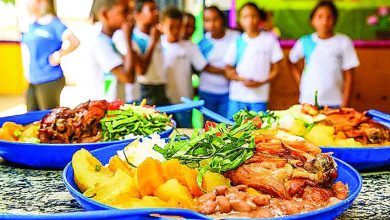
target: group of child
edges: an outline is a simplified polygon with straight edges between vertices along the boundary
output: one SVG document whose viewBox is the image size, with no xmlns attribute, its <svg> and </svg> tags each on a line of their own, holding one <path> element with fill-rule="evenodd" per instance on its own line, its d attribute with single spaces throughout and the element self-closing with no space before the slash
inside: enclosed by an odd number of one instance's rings
<svg viewBox="0 0 390 220">
<path fill-rule="evenodd" d="M 227 29 L 225 15 L 218 7 L 212 6 L 204 8 L 204 25 L 205 33 L 203 39 L 196 45 L 190 41 L 195 29 L 195 18 L 190 14 L 184 13 L 175 7 L 169 7 L 163 12 L 160 20 L 158 7 L 154 0 L 137 0 L 133 1 L 117 0 L 95 0 L 92 9 L 93 14 L 100 24 L 98 34 L 89 41 L 88 61 L 83 63 L 87 68 L 83 82 L 89 99 L 106 99 L 111 100 L 122 98 L 129 102 L 145 99 L 149 105 L 164 105 L 180 103 L 183 96 L 191 99 L 194 95 L 191 80 L 192 72 L 200 72 L 199 98 L 205 101 L 205 106 L 221 115 L 230 118 L 242 108 L 255 111 L 266 111 L 269 98 L 270 82 L 278 75 L 280 62 L 283 58 L 283 52 L 276 36 L 258 28 L 263 20 L 262 12 L 255 3 L 247 3 L 242 6 L 239 13 L 239 24 L 244 33 Z M 314 103 L 314 93 L 318 90 L 318 100 L 321 105 L 336 106 L 347 106 L 350 99 L 353 71 L 359 64 L 352 42 L 347 36 L 333 33 L 338 17 L 336 6 L 330 1 L 320 1 L 311 13 L 310 20 L 315 32 L 299 39 L 292 49 L 289 55 L 293 75 L 300 85 L 300 102 Z M 174 115 L 180 127 L 191 127 L 191 111 Z M 304 70 L 299 70 L 297 63 L 303 57 L 305 61 Z"/>
</svg>

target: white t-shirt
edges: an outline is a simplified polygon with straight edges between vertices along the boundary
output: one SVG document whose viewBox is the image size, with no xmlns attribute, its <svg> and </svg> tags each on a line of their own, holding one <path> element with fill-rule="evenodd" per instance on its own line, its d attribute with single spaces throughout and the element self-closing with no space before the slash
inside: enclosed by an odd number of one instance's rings
<svg viewBox="0 0 390 220">
<path fill-rule="evenodd" d="M 283 53 L 278 41 L 274 36 L 267 32 L 261 32 L 256 38 L 249 38 L 246 33 L 242 34 L 238 39 L 230 44 L 224 58 L 224 63 L 234 66 L 236 65 L 236 70 L 239 76 L 243 77 L 250 80 L 262 81 L 268 79 L 271 66 L 271 64 L 276 63 L 283 58 Z M 267 102 L 269 99 L 270 84 L 266 84 L 256 88 L 250 88 L 245 86 L 242 82 L 236 81 L 230 81 L 229 96 L 231 100 L 249 103 Z"/>
<path fill-rule="evenodd" d="M 117 78 L 109 72 L 114 68 L 123 64 L 122 56 L 114 48 L 114 44 L 111 38 L 100 32 L 91 37 L 90 41 L 86 42 L 83 49 L 85 53 L 83 67 L 84 71 L 80 72 L 80 77 L 79 84 L 82 89 L 82 94 L 86 99 L 97 100 L 104 99 L 111 101 L 117 99 Z"/>
<path fill-rule="evenodd" d="M 201 53 L 196 45 L 188 41 L 182 41 L 174 43 L 168 43 L 164 36 L 162 38 L 162 44 L 164 59 L 164 66 L 167 72 L 167 95 L 171 103 L 181 103 L 180 99 L 182 96 L 191 98 L 193 97 L 192 78 L 192 72 L 191 65 L 198 71 L 202 70 L 207 64 L 207 62 Z"/>
<path fill-rule="evenodd" d="M 163 56 L 161 47 L 161 43 L 157 43 L 154 49 L 151 61 L 145 75 L 139 76 L 137 77 L 137 81 L 142 84 L 149 85 L 160 85 L 166 83 L 166 71 L 162 68 L 163 64 Z M 142 32 L 137 28 L 133 29 L 133 34 L 132 38 L 135 43 L 134 46 L 136 51 L 140 54 L 145 54 L 149 47 L 150 41 L 150 36 Z"/>
<path fill-rule="evenodd" d="M 299 39 L 292 49 L 289 55 L 289 58 L 292 63 L 298 62 L 301 58 L 305 57 L 305 67 L 302 76 L 300 86 L 300 96 L 299 101 L 302 103 L 309 103 L 314 104 L 315 91 L 318 90 L 318 100 L 320 105 L 338 106 L 342 104 L 343 97 L 343 93 L 342 89 L 343 85 L 343 76 L 342 71 L 351 69 L 356 67 L 360 64 L 352 42 L 347 36 L 341 34 L 337 34 L 328 39 L 320 39 L 316 33 L 313 34 L 305 36 Z"/>
<path fill-rule="evenodd" d="M 123 30 L 119 29 L 114 34 L 112 38 L 113 42 L 114 42 L 116 47 L 120 53 L 124 56 L 128 53 L 127 48 L 128 47 Z M 136 83 L 126 83 L 125 86 L 125 94 L 126 102 L 131 102 L 139 99 L 140 97 L 140 88 L 139 83 L 135 82 Z"/>
<path fill-rule="evenodd" d="M 227 29 L 223 38 L 219 39 L 213 39 L 210 33 L 206 33 L 202 41 L 198 44 L 200 49 L 202 53 L 206 58 L 209 64 L 215 67 L 224 68 L 226 64 L 224 63 L 223 58 L 226 52 L 227 46 L 234 42 L 235 42 L 236 38 L 240 36 L 240 33 L 237 31 L 229 30 Z M 200 76 L 200 82 L 199 89 L 202 91 L 211 93 L 216 94 L 227 94 L 229 91 L 229 80 L 222 75 L 215 74 L 203 71 Z"/>
</svg>

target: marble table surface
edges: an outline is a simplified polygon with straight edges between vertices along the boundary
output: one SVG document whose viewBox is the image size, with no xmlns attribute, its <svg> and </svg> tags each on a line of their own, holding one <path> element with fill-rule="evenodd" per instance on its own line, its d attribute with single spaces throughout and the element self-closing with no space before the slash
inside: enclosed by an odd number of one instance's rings
<svg viewBox="0 0 390 220">
<path fill-rule="evenodd" d="M 56 213 L 81 211 L 82 209 L 67 191 L 62 181 L 61 175 L 62 171 L 44 170 L 35 170 L 11 166 L 0 159 L 0 220 L 3 214 L 33 214 Z M 381 172 L 362 173 L 363 181 L 363 187 L 362 191 L 357 199 L 349 209 L 337 219 L 379 219 L 390 219 L 390 171 L 383 171 Z"/>
<path fill-rule="evenodd" d="M 62 171 L 44 170 L 34 170 L 12 166 L 8 164 L 0 158 L 0 219 L 6 215 L 13 214 L 34 214 L 59 213 L 81 211 L 82 209 L 68 192 L 63 183 L 61 177 Z M 363 186 L 362 191 L 357 199 L 349 209 L 338 218 L 342 220 L 351 219 L 362 219 L 366 220 L 371 219 L 390 220 L 390 171 L 362 173 L 363 181 Z"/>
</svg>

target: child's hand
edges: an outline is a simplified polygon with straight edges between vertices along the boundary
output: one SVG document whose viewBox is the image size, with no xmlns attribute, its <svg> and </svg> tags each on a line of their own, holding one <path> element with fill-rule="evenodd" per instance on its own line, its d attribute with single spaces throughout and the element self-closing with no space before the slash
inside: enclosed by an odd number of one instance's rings
<svg viewBox="0 0 390 220">
<path fill-rule="evenodd" d="M 240 78 L 235 69 L 231 68 L 233 69 L 228 68 L 230 69 L 226 69 L 225 72 L 225 77 L 230 80 L 239 80 Z"/>
<path fill-rule="evenodd" d="M 153 43 L 157 43 L 160 39 L 162 33 L 160 24 L 156 24 L 156 25 L 152 27 L 150 32 L 151 40 Z"/>
<path fill-rule="evenodd" d="M 59 51 L 57 51 L 55 52 L 49 56 L 49 64 L 52 66 L 56 66 L 60 65 L 60 63 L 61 55 Z"/>
<path fill-rule="evenodd" d="M 134 22 L 128 21 L 124 23 L 121 28 L 124 33 L 126 39 L 131 39 L 131 37 L 134 27 Z"/>
<path fill-rule="evenodd" d="M 244 80 L 243 82 L 245 86 L 249 87 L 250 88 L 256 88 L 261 86 L 265 83 L 262 81 L 248 80 Z"/>
</svg>

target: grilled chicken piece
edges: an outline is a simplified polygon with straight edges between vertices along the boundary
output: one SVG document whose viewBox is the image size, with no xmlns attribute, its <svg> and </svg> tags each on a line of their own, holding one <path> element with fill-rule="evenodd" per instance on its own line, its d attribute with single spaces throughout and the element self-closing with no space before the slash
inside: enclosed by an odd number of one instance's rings
<svg viewBox="0 0 390 220">
<path fill-rule="evenodd" d="M 229 178 L 234 185 L 238 185 L 243 184 L 278 198 L 289 199 L 296 195 L 302 197 L 305 187 L 330 187 L 333 183 L 337 176 L 337 171 L 335 161 L 327 154 L 321 154 L 319 148 L 307 142 L 303 141 L 293 142 L 285 141 L 275 138 L 264 138 L 265 142 L 261 142 L 257 144 L 255 155 L 238 168 L 234 170 L 226 172 L 225 176 Z"/>
</svg>

